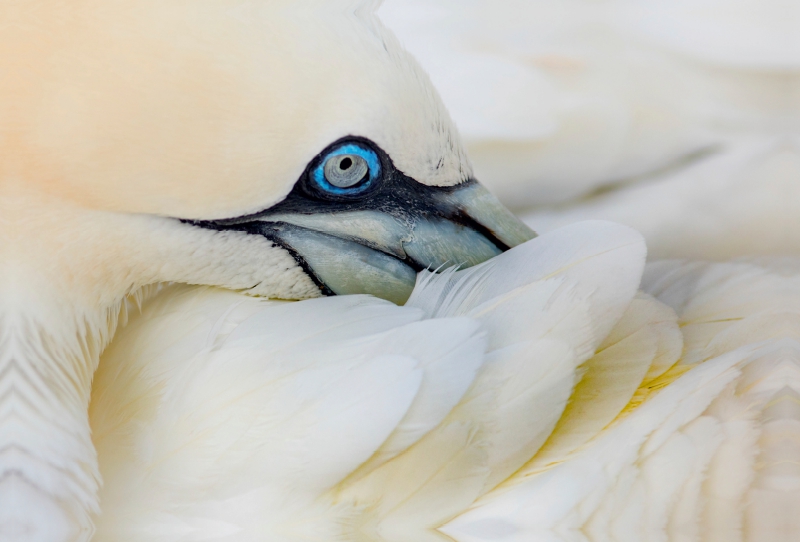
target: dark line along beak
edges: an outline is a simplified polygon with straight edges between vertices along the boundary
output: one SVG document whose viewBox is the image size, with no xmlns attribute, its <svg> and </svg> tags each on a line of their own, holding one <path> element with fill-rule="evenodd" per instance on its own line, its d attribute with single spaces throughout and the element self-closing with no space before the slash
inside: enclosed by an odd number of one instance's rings
<svg viewBox="0 0 800 542">
<path fill-rule="evenodd" d="M 288 251 L 316 283 L 324 295 L 366 293 L 401 304 L 407 300 L 415 284 L 417 272 L 423 269 L 439 270 L 455 265 L 465 268 L 478 264 L 534 237 L 535 233 L 527 227 L 475 180 L 453 187 L 427 187 L 407 178 L 408 182 L 379 198 L 323 205 L 294 192 L 282 202 L 262 213 L 238 219 L 194 223 L 201 226 L 219 230 L 238 230 L 265 236 Z"/>
<path fill-rule="evenodd" d="M 237 230 L 266 237 L 289 252 L 325 295 L 367 293 L 401 304 L 407 300 L 414 288 L 417 273 L 423 269 L 440 270 L 451 266 L 468 267 L 478 264 L 534 237 L 535 233 L 522 223 L 482 186 L 472 179 L 451 187 L 427 186 L 409 177 L 395 167 L 389 155 L 368 139 L 358 136 L 346 136 L 330 145 L 310 161 L 304 172 L 284 200 L 259 213 L 233 219 L 209 221 L 186 221 L 197 226 L 218 230 Z"/>
</svg>

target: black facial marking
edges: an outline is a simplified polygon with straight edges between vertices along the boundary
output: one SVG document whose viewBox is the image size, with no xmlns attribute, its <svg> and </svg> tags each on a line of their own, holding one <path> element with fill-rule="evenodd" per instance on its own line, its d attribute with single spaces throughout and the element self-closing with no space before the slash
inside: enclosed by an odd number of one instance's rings
<svg viewBox="0 0 800 542">
<path fill-rule="evenodd" d="M 472 218 L 463 210 L 447 202 L 447 195 L 475 183 L 472 179 L 451 187 L 428 186 L 415 181 L 396 168 L 388 154 L 368 139 L 355 136 L 348 136 L 333 143 L 312 159 L 290 192 L 284 200 L 261 212 L 234 218 L 209 221 L 182 220 L 183 222 L 212 230 L 225 231 L 235 230 L 265 236 L 276 245 L 285 249 L 318 287 L 323 295 L 334 294 L 316 274 L 313 269 L 296 250 L 281 240 L 280 233 L 289 229 L 303 228 L 282 222 L 269 221 L 269 217 L 281 214 L 322 215 L 348 212 L 373 211 L 384 213 L 405 224 L 412 230 L 415 223 L 420 220 L 446 220 L 478 232 L 502 251 L 509 250 L 492 232 Z M 380 163 L 380 174 L 361 191 L 335 193 L 324 189 L 314 180 L 313 173 L 333 151 L 347 144 L 356 144 L 371 150 L 376 154 Z M 390 254 L 366 240 L 360 238 L 359 243 L 383 252 L 407 265 L 418 272 L 428 267 L 398 254 Z M 343 171 L 353 166 L 353 161 L 347 157 L 337 166 Z"/>
<path fill-rule="evenodd" d="M 257 222 L 244 225 L 235 229 L 252 234 L 258 234 L 264 236 L 276 246 L 282 248 L 289 253 L 298 265 L 319 289 L 322 295 L 327 296 L 331 296 L 336 295 L 330 289 L 317 275 L 312 268 L 307 262 L 294 248 L 283 242 L 277 234 L 281 230 L 285 228 L 293 228 L 294 226 L 282 223 L 272 223 Z"/>
<path fill-rule="evenodd" d="M 208 222 L 195 222 L 206 227 L 214 225 L 228 227 L 267 218 L 271 215 L 286 213 L 310 214 L 347 212 L 370 210 L 387 213 L 400 220 L 411 222 L 420 217 L 446 219 L 482 233 L 502 250 L 508 250 L 507 246 L 500 242 L 485 228 L 463 213 L 441 204 L 437 196 L 463 188 L 477 181 L 469 180 L 456 186 L 446 187 L 424 185 L 407 176 L 395 167 L 391 159 L 383 150 L 366 138 L 349 136 L 337 141 L 325 149 L 312 160 L 291 191 L 285 199 L 264 211 L 245 216 Z M 372 149 L 378 156 L 382 167 L 380 178 L 367 190 L 354 196 L 331 194 L 320 189 L 311 177 L 311 173 L 332 150 L 346 143 L 356 143 Z"/>
</svg>

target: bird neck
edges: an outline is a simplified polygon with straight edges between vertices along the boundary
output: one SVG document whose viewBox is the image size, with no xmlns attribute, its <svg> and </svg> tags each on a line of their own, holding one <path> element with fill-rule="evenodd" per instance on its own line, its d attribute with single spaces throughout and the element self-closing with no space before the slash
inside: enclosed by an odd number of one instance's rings
<svg viewBox="0 0 800 542">
<path fill-rule="evenodd" d="M 115 330 L 119 313 L 118 306 L 89 309 L 47 291 L 12 288 L 17 291 L 3 291 L 0 322 L 0 503 L 18 503 L 19 510 L 9 516 L 0 515 L 0 532 L 40 533 L 48 540 L 88 540 L 92 534 L 92 514 L 98 511 L 97 492 L 100 481 L 88 418 L 92 376 L 97 366 L 100 354 Z"/>
<path fill-rule="evenodd" d="M 0 184 L 0 369 L 0 533 L 22 533 L 42 540 L 88 540 L 92 534 L 92 515 L 99 510 L 97 492 L 101 482 L 88 419 L 92 379 L 101 353 L 113 335 L 125 296 L 146 282 L 157 282 L 157 278 L 132 257 L 141 253 L 144 265 L 153 260 L 151 253 L 138 249 L 125 216 L 87 210 L 23 186 Z M 156 260 L 154 268 L 159 269 L 164 261 Z M 13 503 L 16 509 L 7 508 L 6 503 Z"/>
<path fill-rule="evenodd" d="M 113 335 L 126 297 L 146 286 L 169 281 L 219 285 L 269 295 L 292 290 L 292 285 L 302 282 L 303 273 L 291 256 L 260 236 L 224 235 L 160 217 L 87 209 L 19 183 L 10 185 L 0 179 L 0 400 L 0 533 L 21 533 L 50 541 L 88 539 L 92 532 L 91 514 L 98 512 L 97 491 L 100 479 L 88 418 L 92 378 L 101 353 Z M 308 289 L 315 286 L 306 278 Z"/>
</svg>

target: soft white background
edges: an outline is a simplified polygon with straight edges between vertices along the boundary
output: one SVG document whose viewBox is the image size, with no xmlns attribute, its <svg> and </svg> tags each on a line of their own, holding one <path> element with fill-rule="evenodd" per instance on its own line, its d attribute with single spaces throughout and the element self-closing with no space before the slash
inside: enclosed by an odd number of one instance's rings
<svg viewBox="0 0 800 542">
<path fill-rule="evenodd" d="M 714 259 L 767 254 L 800 254 L 800 1 L 781 0 L 387 0 L 378 13 L 429 72 L 466 140 L 477 177 L 540 232 L 587 218 L 605 218 L 629 224 L 645 233 L 652 258 L 671 257 Z"/>
</svg>

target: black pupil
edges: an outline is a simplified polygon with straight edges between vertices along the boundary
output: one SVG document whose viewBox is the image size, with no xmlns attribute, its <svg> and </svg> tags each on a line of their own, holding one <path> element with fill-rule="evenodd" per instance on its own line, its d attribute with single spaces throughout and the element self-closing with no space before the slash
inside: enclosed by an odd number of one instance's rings
<svg viewBox="0 0 800 542">
<path fill-rule="evenodd" d="M 350 168 L 353 164 L 353 163 L 352 159 L 348 157 L 343 159 L 340 164 L 340 169 L 344 171 Z"/>
</svg>

